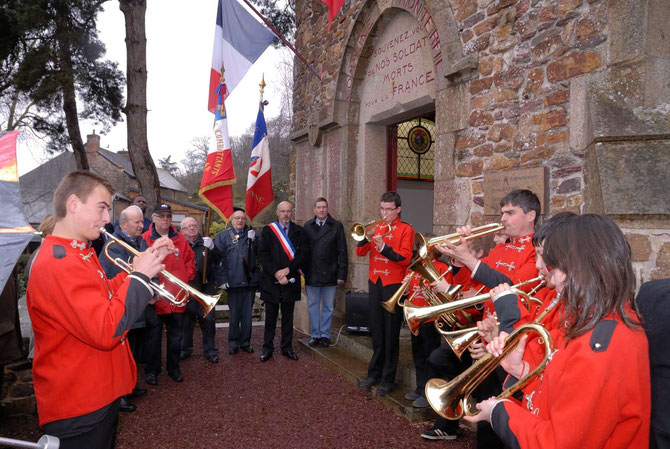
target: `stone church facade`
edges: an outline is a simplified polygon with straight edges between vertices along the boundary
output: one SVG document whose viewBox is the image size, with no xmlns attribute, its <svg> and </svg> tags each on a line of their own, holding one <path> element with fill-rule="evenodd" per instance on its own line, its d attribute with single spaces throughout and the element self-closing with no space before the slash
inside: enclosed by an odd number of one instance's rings
<svg viewBox="0 0 670 449">
<path fill-rule="evenodd" d="M 347 224 L 378 218 L 378 199 L 385 190 L 396 189 L 403 195 L 403 221 L 423 220 L 423 230 L 439 235 L 452 232 L 455 226 L 497 221 L 497 201 L 507 185 L 526 185 L 542 197 L 544 217 L 566 210 L 607 214 L 618 222 L 632 245 L 638 281 L 670 276 L 670 23 L 670 1 L 656 0 L 348 0 L 328 31 L 326 7 L 321 2 L 296 0 L 296 47 L 321 74 L 321 81 L 296 60 L 291 186 L 299 222 L 312 217 L 312 201 L 319 196 L 328 197 L 333 215 Z M 410 142 L 421 167 L 431 168 L 428 175 L 409 175 L 400 169 L 402 146 Z M 367 260 L 353 260 L 348 287 L 366 288 Z M 420 159 L 427 128 L 421 123 L 429 123 L 431 158 Z M 412 131 L 400 136 L 400 128 L 409 122 Z M 411 134 L 422 127 L 424 134 Z"/>
</svg>

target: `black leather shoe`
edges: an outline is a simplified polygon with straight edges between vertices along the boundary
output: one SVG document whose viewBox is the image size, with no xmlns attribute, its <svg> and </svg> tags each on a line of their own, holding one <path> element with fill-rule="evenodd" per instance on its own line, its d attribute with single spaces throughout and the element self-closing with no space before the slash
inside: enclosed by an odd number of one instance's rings
<svg viewBox="0 0 670 449">
<path fill-rule="evenodd" d="M 219 361 L 218 355 L 213 355 L 215 356 L 211 356 L 207 357 L 207 360 L 212 363 L 218 363 Z"/>
<path fill-rule="evenodd" d="M 260 361 L 263 362 L 265 362 L 272 358 L 272 352 L 263 352 L 263 353 L 260 357 Z"/>
<path fill-rule="evenodd" d="M 133 412 L 136 410 L 136 406 L 128 401 L 128 399 L 124 396 L 122 396 L 120 402 L 120 406 L 119 410 L 122 412 Z"/>
<path fill-rule="evenodd" d="M 378 388 L 376 392 L 377 397 L 378 396 L 383 396 L 387 395 L 392 392 L 395 388 L 395 386 L 392 382 L 391 384 L 381 384 Z"/>
<path fill-rule="evenodd" d="M 311 347 L 315 347 L 316 346 L 320 343 L 320 339 L 316 337 L 312 337 L 309 341 L 308 345 Z"/>
<path fill-rule="evenodd" d="M 357 384 L 359 387 L 366 388 L 370 387 L 379 383 L 379 379 L 378 379 L 371 377 L 366 377 L 366 378 L 359 380 L 358 384 Z"/>
<path fill-rule="evenodd" d="M 231 356 L 232 355 L 236 354 L 239 350 L 239 348 L 235 347 L 230 347 L 228 352 Z"/>
<path fill-rule="evenodd" d="M 254 351 L 253 347 L 249 346 L 245 346 L 241 347 L 241 350 L 248 353 L 254 353 Z"/>
<path fill-rule="evenodd" d="M 297 355 L 294 351 L 290 350 L 286 351 L 282 351 L 282 355 L 292 360 L 298 360 L 298 356 Z"/>
<path fill-rule="evenodd" d="M 148 391 L 147 389 L 134 388 L 129 396 L 129 397 L 133 398 L 137 398 L 146 395 Z"/>
<path fill-rule="evenodd" d="M 158 378 L 157 374 L 153 373 L 147 373 L 145 376 L 145 381 L 148 385 L 157 386 L 158 384 Z"/>
<path fill-rule="evenodd" d="M 330 346 L 331 344 L 330 339 L 326 337 L 322 337 L 320 340 L 320 343 L 321 347 L 326 348 Z"/>
<path fill-rule="evenodd" d="M 168 376 L 174 380 L 176 382 L 183 382 L 183 377 L 180 371 L 178 370 L 170 373 L 168 373 Z"/>
</svg>

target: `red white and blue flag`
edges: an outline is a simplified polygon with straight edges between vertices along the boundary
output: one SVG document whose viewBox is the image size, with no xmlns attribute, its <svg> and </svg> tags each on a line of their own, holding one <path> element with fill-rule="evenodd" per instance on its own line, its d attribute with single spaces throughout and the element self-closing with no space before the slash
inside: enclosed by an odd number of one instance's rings
<svg viewBox="0 0 670 449">
<path fill-rule="evenodd" d="M 214 114 L 218 100 L 215 91 L 221 81 L 222 69 L 225 65 L 225 74 L 227 89 L 226 96 L 231 93 L 247 72 L 251 66 L 272 42 L 277 36 L 259 22 L 241 5 L 235 0 L 219 0 L 216 22 L 215 37 L 210 76 L 208 110 Z"/>
<path fill-rule="evenodd" d="M 2 291 L 14 268 L 19 257 L 34 234 L 34 229 L 26 222 L 21 198 L 16 155 L 16 142 L 19 130 L 7 132 L 0 132 L 0 202 L 3 208 L 3 212 L 0 216 L 0 255 L 0 291 Z"/>
<path fill-rule="evenodd" d="M 227 114 L 225 108 L 226 84 L 222 82 L 216 89 L 217 103 L 213 140 L 210 145 L 210 149 L 207 155 L 203 176 L 198 195 L 227 222 L 233 212 L 233 201 L 232 186 L 236 181 L 227 123 Z"/>
<path fill-rule="evenodd" d="M 246 212 L 250 219 L 254 218 L 266 207 L 272 203 L 274 199 L 272 186 L 271 171 L 271 164 L 266 124 L 264 117 L 264 105 L 261 100 L 257 117 L 253 141 L 253 146 L 250 161 L 247 183 L 246 206 Z"/>
</svg>

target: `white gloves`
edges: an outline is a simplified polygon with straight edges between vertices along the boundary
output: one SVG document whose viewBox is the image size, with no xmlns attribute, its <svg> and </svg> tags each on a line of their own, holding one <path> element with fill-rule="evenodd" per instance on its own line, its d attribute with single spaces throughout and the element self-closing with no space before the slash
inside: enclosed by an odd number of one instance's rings
<svg viewBox="0 0 670 449">
<path fill-rule="evenodd" d="M 209 237 L 203 237 L 203 243 L 205 247 L 211 250 L 215 249 L 214 248 L 214 244 L 213 240 Z"/>
<path fill-rule="evenodd" d="M 249 240 L 253 241 L 255 238 L 255 231 L 252 229 L 250 229 L 247 233 Z"/>
<path fill-rule="evenodd" d="M 227 283 L 225 283 L 221 285 L 220 284 L 219 289 L 222 289 L 227 290 L 229 286 L 229 284 Z"/>
</svg>

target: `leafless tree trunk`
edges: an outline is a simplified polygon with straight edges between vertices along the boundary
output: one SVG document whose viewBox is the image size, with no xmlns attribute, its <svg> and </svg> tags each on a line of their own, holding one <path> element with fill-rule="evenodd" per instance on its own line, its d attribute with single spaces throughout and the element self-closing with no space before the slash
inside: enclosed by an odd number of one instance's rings
<svg viewBox="0 0 670 449">
<path fill-rule="evenodd" d="M 124 13 L 126 33 L 127 63 L 127 103 L 123 111 L 127 115 L 128 149 L 134 173 L 138 181 L 140 190 L 146 199 L 150 210 L 160 201 L 160 188 L 157 170 L 148 148 L 147 131 L 147 112 L 146 89 L 147 82 L 145 20 L 146 6 L 146 0 L 120 0 L 120 10 Z"/>
<path fill-rule="evenodd" d="M 77 170 L 90 170 L 85 147 L 81 137 L 77 107 L 71 54 L 69 44 L 65 42 L 58 42 L 61 62 L 61 71 L 64 77 L 63 84 L 63 108 L 66 124 L 76 163 Z M 66 28 L 62 22 L 62 18 L 58 17 L 56 21 L 56 27 L 62 29 Z"/>
</svg>

